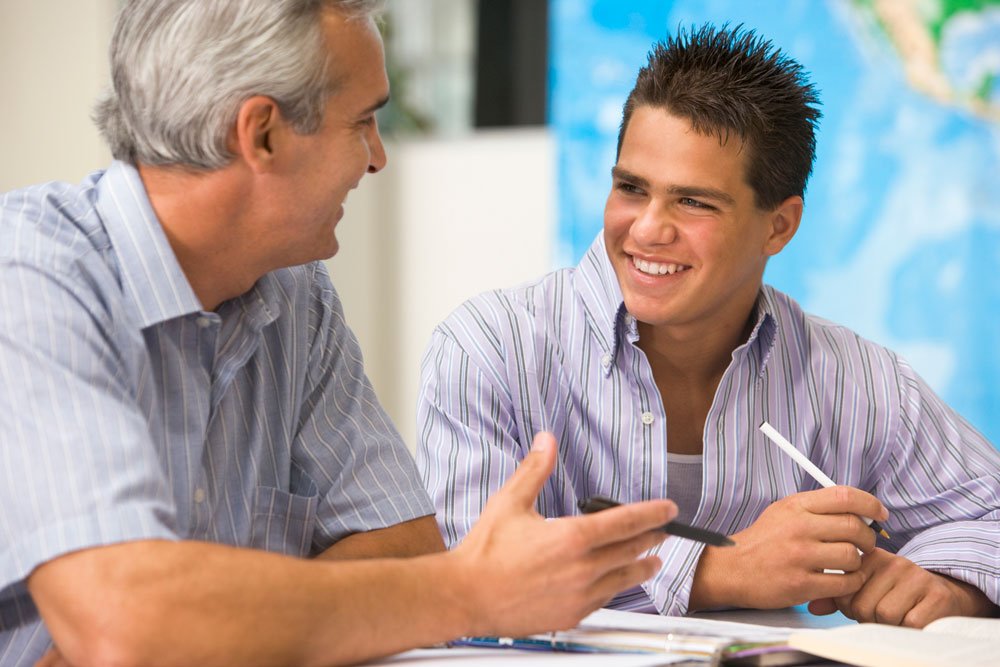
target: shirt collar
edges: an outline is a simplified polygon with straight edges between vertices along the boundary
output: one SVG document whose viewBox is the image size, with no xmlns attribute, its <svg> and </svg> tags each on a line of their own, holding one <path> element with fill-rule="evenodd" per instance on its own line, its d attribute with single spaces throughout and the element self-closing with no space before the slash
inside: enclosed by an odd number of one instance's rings
<svg viewBox="0 0 1000 667">
<path fill-rule="evenodd" d="M 622 294 L 618 280 L 607 254 L 603 232 L 599 234 L 579 263 L 573 277 L 574 288 L 582 302 L 587 321 L 591 329 L 610 363 L 603 363 L 605 374 L 609 373 L 614 359 L 620 346 L 622 336 L 634 322 L 626 323 L 626 313 Z"/>
<path fill-rule="evenodd" d="M 251 333 L 255 334 L 276 320 L 280 313 L 283 299 L 283 293 L 277 271 L 263 275 L 250 291 L 220 304 L 219 313 L 224 316 L 231 313 L 241 322 L 245 323 Z"/>
<path fill-rule="evenodd" d="M 621 346 L 623 337 L 637 339 L 637 326 L 635 320 L 626 311 L 618 280 L 607 254 L 603 233 L 599 233 L 574 272 L 574 286 L 582 301 L 589 325 L 611 363 L 604 364 L 605 374 L 609 373 Z M 746 343 L 733 354 L 746 347 L 749 360 L 756 375 L 762 374 L 766 363 L 773 349 L 778 327 L 777 314 L 779 310 L 773 288 L 765 285 L 761 290 L 755 303 L 751 316 L 754 326 Z"/>
<path fill-rule="evenodd" d="M 778 330 L 778 317 L 779 309 L 775 301 L 775 291 L 771 286 L 763 285 L 759 293 L 750 317 L 754 325 L 746 343 L 734 352 L 734 357 L 741 348 L 745 348 L 753 376 L 758 377 L 762 376 L 767 362 L 773 350 Z"/>
<path fill-rule="evenodd" d="M 202 311 L 202 307 L 180 266 L 149 200 L 138 171 L 132 165 L 116 160 L 103 175 L 97 184 L 97 210 L 102 219 L 118 263 L 123 291 L 137 312 L 139 325 L 143 328 L 184 315 Z"/>
</svg>

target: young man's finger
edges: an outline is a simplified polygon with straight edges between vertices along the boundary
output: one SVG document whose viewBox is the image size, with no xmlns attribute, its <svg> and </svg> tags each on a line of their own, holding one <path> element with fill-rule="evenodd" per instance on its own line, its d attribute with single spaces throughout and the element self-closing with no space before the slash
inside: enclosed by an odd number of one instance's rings
<svg viewBox="0 0 1000 667">
<path fill-rule="evenodd" d="M 844 599 L 853 594 L 865 585 L 866 576 L 861 570 L 842 574 L 830 574 L 818 573 L 812 576 L 809 583 L 810 598 L 817 599 L 832 598 L 839 607 L 841 603 L 839 599 Z"/>
<path fill-rule="evenodd" d="M 808 604 L 808 611 L 814 615 L 828 615 L 839 611 L 837 604 L 832 598 L 820 598 L 810 601 Z"/>
<path fill-rule="evenodd" d="M 809 526 L 802 534 L 826 543 L 836 543 L 849 542 L 866 554 L 876 546 L 876 537 L 874 532 L 857 514 L 824 514 L 810 517 Z"/>
<path fill-rule="evenodd" d="M 859 489 L 847 486 L 836 486 L 800 494 L 802 506 L 809 511 L 818 514 L 839 514 L 848 513 L 880 521 L 885 520 L 888 516 L 888 512 L 879 500 L 872 495 Z"/>
</svg>

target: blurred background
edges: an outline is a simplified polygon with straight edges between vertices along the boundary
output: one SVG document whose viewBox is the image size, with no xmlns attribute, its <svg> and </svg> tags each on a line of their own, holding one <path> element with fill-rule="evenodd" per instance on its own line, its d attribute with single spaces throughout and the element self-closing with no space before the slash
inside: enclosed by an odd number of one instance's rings
<svg viewBox="0 0 1000 667">
<path fill-rule="evenodd" d="M 794 242 L 770 264 L 765 280 L 796 297 L 809 312 L 844 324 L 903 355 L 945 399 L 1000 446 L 1000 102 L 1000 0 L 387 0 L 384 30 L 393 99 L 380 118 L 389 156 L 388 167 L 351 194 L 338 232 L 342 250 L 329 264 L 377 392 L 411 448 L 415 441 L 415 405 L 420 361 L 433 327 L 464 299 L 486 289 L 516 284 L 577 261 L 599 231 L 622 104 L 652 43 L 686 26 L 708 21 L 753 27 L 805 66 L 820 91 L 824 115 L 803 224 Z M 111 160 L 90 119 L 91 105 L 108 79 L 106 52 L 118 0 L 0 0 L 0 125 L 5 133 L 0 162 L 0 192 L 46 180 L 76 181 Z"/>
</svg>

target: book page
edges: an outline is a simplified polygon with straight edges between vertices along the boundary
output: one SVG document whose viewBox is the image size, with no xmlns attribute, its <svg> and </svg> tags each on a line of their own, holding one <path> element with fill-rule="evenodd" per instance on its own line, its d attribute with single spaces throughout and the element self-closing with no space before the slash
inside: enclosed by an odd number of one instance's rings
<svg viewBox="0 0 1000 667">
<path fill-rule="evenodd" d="M 1000 641 L 1000 618 L 955 617 L 942 618 L 932 622 L 924 628 L 924 632 L 930 632 L 991 640 Z"/>
<path fill-rule="evenodd" d="M 791 629 L 714 620 L 641 614 L 607 609 L 600 609 L 587 617 L 574 629 L 530 637 L 535 641 L 547 641 L 555 650 L 572 650 L 642 652 L 653 651 L 666 656 L 716 664 L 725 655 L 737 655 L 740 651 L 765 652 L 790 652 L 784 641 Z"/>
<path fill-rule="evenodd" d="M 611 665 L 618 667 L 661 667 L 674 664 L 685 664 L 684 661 L 659 654 L 634 655 L 618 654 L 611 656 L 603 654 L 556 653 L 552 652 L 463 648 L 415 649 L 364 664 L 370 667 L 387 665 L 394 667 L 509 667 L 513 665 L 517 667 L 607 667 Z"/>
<path fill-rule="evenodd" d="M 611 629 L 616 630 L 653 632 L 666 634 L 670 633 L 720 637 L 724 638 L 733 637 L 745 640 L 767 642 L 784 640 L 792 632 L 792 628 L 771 626 L 739 622 L 732 622 L 703 618 L 662 616 L 655 614 L 637 613 L 603 608 L 595 611 L 581 621 L 578 627 L 584 629 Z"/>
<path fill-rule="evenodd" d="M 900 665 L 911 667 L 995 667 L 1000 653 L 1000 641 L 960 637 L 893 626 L 874 624 L 861 624 L 825 630 L 807 630 L 793 633 L 788 639 L 789 646 L 826 658 L 864 667 L 894 667 Z"/>
</svg>

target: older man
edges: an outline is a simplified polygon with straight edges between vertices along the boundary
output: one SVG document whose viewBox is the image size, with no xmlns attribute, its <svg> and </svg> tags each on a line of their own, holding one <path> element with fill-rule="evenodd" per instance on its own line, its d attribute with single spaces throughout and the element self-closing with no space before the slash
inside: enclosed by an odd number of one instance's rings
<svg viewBox="0 0 1000 667">
<path fill-rule="evenodd" d="M 333 255 L 345 198 L 365 174 L 381 170 L 386 158 L 374 117 L 389 95 L 380 39 L 372 20 L 372 3 L 364 0 L 132 0 L 120 12 L 112 46 L 113 90 L 98 108 L 98 121 L 118 161 L 77 186 L 50 184 L 6 194 L 0 201 L 0 565 L 0 664 L 283 665 L 345 663 L 471 633 L 515 634 L 569 626 L 620 590 L 653 574 L 657 560 L 640 555 L 663 538 L 653 529 L 675 515 L 672 503 L 650 503 L 583 519 L 545 522 L 531 508 L 557 454 L 551 436 L 540 436 L 516 479 L 498 495 L 462 548 L 446 554 L 411 460 L 373 394 L 335 292 L 319 260 Z"/>
</svg>

